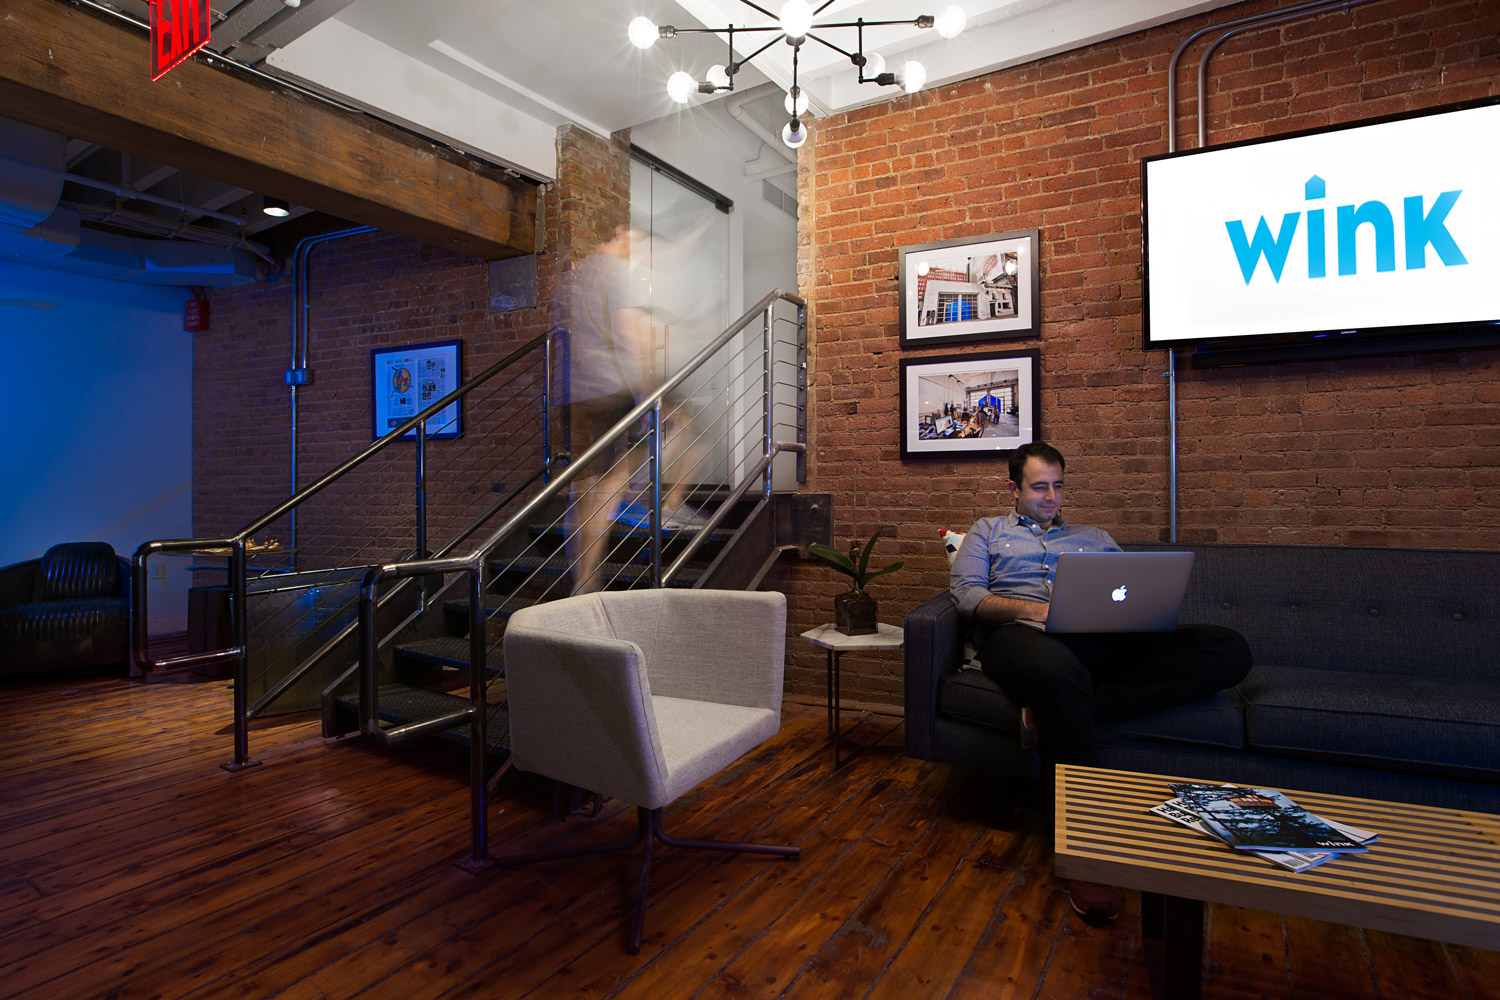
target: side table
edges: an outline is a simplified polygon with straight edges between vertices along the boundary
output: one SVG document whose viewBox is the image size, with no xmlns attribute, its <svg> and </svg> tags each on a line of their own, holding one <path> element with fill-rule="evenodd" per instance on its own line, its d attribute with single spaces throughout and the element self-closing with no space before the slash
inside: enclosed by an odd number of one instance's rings
<svg viewBox="0 0 1500 1000">
<path fill-rule="evenodd" d="M 904 642 L 904 629 L 878 622 L 876 634 L 847 635 L 838 631 L 835 624 L 829 623 L 802 633 L 800 638 L 827 650 L 827 689 L 828 725 L 833 741 L 835 771 L 841 766 L 839 724 L 840 702 L 840 660 L 843 653 L 902 649 Z"/>
</svg>

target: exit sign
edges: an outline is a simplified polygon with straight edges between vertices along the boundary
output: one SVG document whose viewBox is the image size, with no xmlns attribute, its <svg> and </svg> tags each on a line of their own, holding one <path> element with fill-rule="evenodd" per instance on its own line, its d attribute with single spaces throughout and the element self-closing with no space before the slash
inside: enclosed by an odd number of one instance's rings
<svg viewBox="0 0 1500 1000">
<path fill-rule="evenodd" d="M 211 16 L 209 0 L 149 0 L 151 12 L 151 80 L 156 81 L 209 42 Z"/>
</svg>

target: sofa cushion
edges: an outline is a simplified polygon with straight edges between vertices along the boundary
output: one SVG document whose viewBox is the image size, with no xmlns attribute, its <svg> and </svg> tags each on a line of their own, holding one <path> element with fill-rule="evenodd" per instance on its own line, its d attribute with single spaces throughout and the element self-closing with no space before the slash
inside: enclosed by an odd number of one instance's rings
<svg viewBox="0 0 1500 1000">
<path fill-rule="evenodd" d="M 1260 751 L 1321 758 L 1409 772 L 1467 776 L 1472 780 L 1500 782 L 1500 757 L 1493 749 L 1500 744 L 1500 681 L 1445 679 L 1428 676 L 1360 675 L 1339 671 L 1258 665 L 1235 692 L 1244 705 L 1249 746 Z"/>
<path fill-rule="evenodd" d="M 1099 726 L 1097 730 L 1100 742 L 1141 741 L 1188 744 L 1240 750 L 1245 747 L 1245 730 L 1241 708 L 1228 692 L 1217 692 L 1204 700 L 1137 719 Z M 994 681 L 980 671 L 960 671 L 942 678 L 938 696 L 939 711 L 943 715 L 1006 730 L 1016 730 L 1019 725 L 1019 710 Z"/>
<path fill-rule="evenodd" d="M 1243 710 L 1230 692 L 1220 691 L 1194 703 L 1169 709 L 1140 718 L 1099 725 L 1095 732 L 1100 743 L 1132 741 L 1184 744 L 1239 750 L 1246 747 L 1246 731 Z"/>
</svg>

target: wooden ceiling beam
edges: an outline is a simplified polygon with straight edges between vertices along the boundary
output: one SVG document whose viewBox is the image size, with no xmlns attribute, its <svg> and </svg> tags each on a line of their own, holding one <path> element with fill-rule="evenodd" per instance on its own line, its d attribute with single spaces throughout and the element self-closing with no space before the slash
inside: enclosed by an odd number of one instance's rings
<svg viewBox="0 0 1500 1000">
<path fill-rule="evenodd" d="M 151 82 L 148 34 L 56 0 L 6 0 L 3 21 L 6 39 L 0 50 L 0 106 L 9 117 L 301 204 L 353 221 L 489 260 L 536 252 L 537 187 L 361 113 L 349 112 L 229 68 L 212 67 L 197 59 L 184 62 L 155 83 Z"/>
</svg>

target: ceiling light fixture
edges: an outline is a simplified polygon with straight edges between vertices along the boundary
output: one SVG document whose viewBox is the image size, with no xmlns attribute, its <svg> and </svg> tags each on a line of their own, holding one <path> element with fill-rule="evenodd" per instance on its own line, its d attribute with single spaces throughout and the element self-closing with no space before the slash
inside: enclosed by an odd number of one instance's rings
<svg viewBox="0 0 1500 1000">
<path fill-rule="evenodd" d="M 267 196 L 263 196 L 262 210 L 265 215 L 280 218 L 284 218 L 290 215 L 289 203 L 284 199 Z"/>
<path fill-rule="evenodd" d="M 927 72 L 920 62 L 906 61 L 900 73 L 888 72 L 881 54 L 864 52 L 863 29 L 889 25 L 914 25 L 921 29 L 934 28 L 943 38 L 954 38 L 965 28 L 966 16 L 959 6 L 948 4 L 940 14 L 897 20 L 859 20 L 816 24 L 816 16 L 832 2 L 827 0 L 815 9 L 805 0 L 785 0 L 775 24 L 761 27 L 679 28 L 669 25 L 658 26 L 644 16 L 631 20 L 627 33 L 631 42 L 640 49 L 648 49 L 660 38 L 669 38 L 688 33 L 703 33 L 727 36 L 729 51 L 728 62 L 710 67 L 701 82 L 682 69 L 671 74 L 667 84 L 668 93 L 677 103 L 687 103 L 695 95 L 734 90 L 734 76 L 744 65 L 782 39 L 793 48 L 791 86 L 784 103 L 791 118 L 782 131 L 783 141 L 794 150 L 804 144 L 808 134 L 807 125 L 799 119 L 807 109 L 808 97 L 798 83 L 798 64 L 801 47 L 810 39 L 847 57 L 858 71 L 858 83 L 874 83 L 880 86 L 900 85 L 908 94 L 918 91 L 926 84 Z M 733 40 L 736 32 L 775 32 L 771 40 L 744 58 L 737 58 Z M 843 49 L 814 32 L 837 28 L 857 30 L 854 51 Z M 740 0 L 760 14 L 769 15 L 769 11 L 748 0 Z"/>
</svg>

